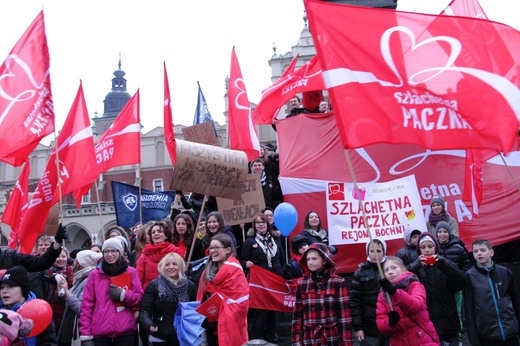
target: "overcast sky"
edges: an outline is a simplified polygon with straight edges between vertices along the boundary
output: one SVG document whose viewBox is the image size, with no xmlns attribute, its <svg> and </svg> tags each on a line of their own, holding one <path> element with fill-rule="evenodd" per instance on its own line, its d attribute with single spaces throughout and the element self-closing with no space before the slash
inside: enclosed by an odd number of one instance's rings
<svg viewBox="0 0 520 346">
<path fill-rule="evenodd" d="M 271 72 L 268 61 L 273 54 L 272 47 L 276 42 L 277 54 L 285 54 L 296 44 L 304 24 L 303 19 L 304 6 L 302 0 L 265 0 L 261 1 L 231 0 L 218 1 L 210 0 L 188 1 L 156 0 L 147 2 L 135 0 L 93 0 L 87 1 L 65 0 L 19 0 L 4 2 L 0 5 L 0 59 L 4 59 L 43 7 L 51 62 L 51 81 L 55 105 L 57 129 L 61 127 L 71 106 L 81 78 L 89 112 L 93 118 L 96 111 L 100 117 L 103 113 L 103 100 L 111 88 L 111 80 L 121 51 L 122 68 L 126 73 L 128 91 L 132 96 L 140 87 L 141 99 L 141 119 L 144 133 L 162 125 L 163 107 L 163 61 L 167 66 L 171 91 L 174 124 L 192 125 L 197 97 L 197 81 L 199 81 L 214 119 L 223 125 L 225 81 L 230 69 L 231 48 L 235 46 L 250 101 L 258 104 L 262 90 L 271 85 Z M 520 29 L 520 20 L 513 10 L 519 0 L 480 0 L 481 5 L 490 18 Z M 398 10 L 438 14 L 450 0 L 399 0 Z M 49 138 L 43 142 L 48 144 Z"/>
</svg>

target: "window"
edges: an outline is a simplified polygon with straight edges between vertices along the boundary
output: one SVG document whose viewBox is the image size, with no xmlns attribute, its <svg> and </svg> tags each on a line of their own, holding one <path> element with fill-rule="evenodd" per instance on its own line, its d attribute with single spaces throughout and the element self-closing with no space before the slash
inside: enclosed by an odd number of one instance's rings
<svg viewBox="0 0 520 346">
<path fill-rule="evenodd" d="M 83 195 L 81 200 L 81 204 L 86 204 L 91 203 L 91 198 L 90 189 L 87 194 Z"/>
<path fill-rule="evenodd" d="M 161 179 L 154 179 L 153 182 L 153 191 L 156 192 L 160 192 L 164 191 L 163 184 L 163 180 Z"/>
</svg>

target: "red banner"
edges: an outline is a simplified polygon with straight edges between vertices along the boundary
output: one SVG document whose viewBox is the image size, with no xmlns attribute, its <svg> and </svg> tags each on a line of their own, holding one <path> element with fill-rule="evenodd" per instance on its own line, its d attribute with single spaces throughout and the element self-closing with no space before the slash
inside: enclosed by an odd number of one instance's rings
<svg viewBox="0 0 520 346">
<path fill-rule="evenodd" d="M 33 247 L 46 222 L 51 206 L 57 203 L 60 197 L 79 189 L 88 181 L 92 181 L 92 177 L 97 177 L 95 162 L 93 137 L 81 83 L 77 95 L 57 139 L 58 152 L 56 155 L 56 146 L 49 158 L 47 165 L 39 181 L 26 213 L 20 225 L 19 230 L 22 253 L 31 253 Z M 57 159 L 59 163 L 59 173 L 57 167 Z M 58 174 L 60 182 L 58 186 Z"/>
<path fill-rule="evenodd" d="M 8 248 L 12 249 L 16 249 L 18 245 L 18 229 L 21 221 L 27 209 L 28 199 L 28 183 L 30 171 L 30 166 L 29 159 L 27 159 L 16 184 L 14 189 L 9 198 L 9 200 L 2 216 L 2 222 L 10 225 L 11 230 L 8 242 Z"/>
<path fill-rule="evenodd" d="M 0 160 L 15 166 L 19 166 L 24 163 L 29 155 L 43 138 L 54 131 L 54 123 L 55 119 L 50 80 L 49 56 L 44 24 L 44 15 L 42 10 L 23 35 L 0 67 L 0 137 L 2 141 L 0 148 Z"/>
<path fill-rule="evenodd" d="M 164 130 L 164 137 L 167 149 L 174 167 L 176 163 L 176 149 L 174 131 L 174 126 L 172 116 L 171 99 L 168 79 L 166 67 L 164 62 L 164 125 L 163 123 Z"/>
<path fill-rule="evenodd" d="M 504 24 L 471 18 L 429 15 L 334 4 L 315 0 L 306 0 L 307 13 L 323 71 L 324 81 L 332 96 L 333 106 L 345 148 L 356 148 L 376 143 L 413 143 L 429 149 L 493 149 L 509 153 L 516 139 L 520 115 L 520 32 Z"/>
<path fill-rule="evenodd" d="M 228 91 L 228 100 L 229 143 L 231 149 L 244 151 L 247 154 L 248 162 L 260 156 L 260 145 L 256 128 L 252 121 L 251 109 L 247 94 L 246 88 L 237 57 L 233 46 L 231 60 L 231 67 Z"/>
<path fill-rule="evenodd" d="M 483 195 L 478 217 L 473 216 L 471 202 L 464 201 L 463 196 L 465 165 L 465 150 L 431 151 L 412 144 L 395 145 L 389 144 L 377 144 L 353 150 L 344 151 L 334 115 L 299 114 L 301 115 L 280 121 L 277 125 L 280 155 L 280 181 L 285 201 L 294 205 L 298 212 L 298 223 L 290 237 L 300 234 L 303 229 L 304 218 L 310 210 L 317 211 L 325 228 L 328 229 L 326 206 L 327 182 L 353 182 L 345 156 L 349 155 L 358 183 L 373 182 L 385 182 L 414 174 L 426 219 L 430 212 L 430 200 L 435 195 L 442 195 L 445 201 L 448 213 L 458 221 L 460 236 L 470 250 L 470 243 L 479 238 L 487 238 L 494 246 L 520 239 L 520 225 L 517 220 L 517 208 L 513 207 L 520 205 L 520 195 L 514 182 L 520 180 L 520 152 L 513 152 L 504 157 L 505 164 L 500 156 L 482 162 L 481 167 Z M 359 263 L 366 260 L 365 242 L 359 241 L 352 245 L 338 245 L 338 253 L 333 257 L 339 268 L 339 273 L 354 272 Z M 388 248 L 387 254 L 394 255 L 405 243 L 402 238 L 387 242 Z M 313 138 L 313 141 L 302 141 L 297 138 Z"/>
<path fill-rule="evenodd" d="M 249 278 L 250 294 L 249 303 L 251 308 L 270 310 L 285 312 L 293 312 L 297 286 L 296 285 L 296 279 L 287 280 L 267 270 L 255 265 L 250 270 Z"/>
</svg>

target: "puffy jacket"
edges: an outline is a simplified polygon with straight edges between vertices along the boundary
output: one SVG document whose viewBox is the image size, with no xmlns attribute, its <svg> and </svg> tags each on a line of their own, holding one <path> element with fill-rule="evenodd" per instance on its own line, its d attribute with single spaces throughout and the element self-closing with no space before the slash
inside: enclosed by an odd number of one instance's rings
<svg viewBox="0 0 520 346">
<path fill-rule="evenodd" d="M 158 269 L 158 264 L 163 257 L 169 253 L 175 252 L 182 256 L 178 248 L 170 242 L 165 242 L 161 244 L 147 244 L 143 249 L 142 253 L 137 261 L 137 270 L 143 289 L 145 289 L 149 282 L 157 278 L 159 274 Z"/>
<path fill-rule="evenodd" d="M 468 283 L 464 293 L 464 304 L 468 337 L 472 345 L 479 346 L 479 337 L 504 341 L 519 334 L 519 325 L 520 307 L 519 294 L 515 289 L 513 282 L 513 275 L 511 271 L 505 267 L 493 264 L 491 268 L 482 268 L 477 265 L 468 270 L 465 275 Z"/>
<path fill-rule="evenodd" d="M 0 269 L 9 269 L 17 265 L 21 265 L 26 268 L 27 272 L 36 272 L 49 269 L 54 263 L 56 259 L 60 254 L 62 250 L 60 247 L 57 251 L 54 248 L 52 243 L 48 250 L 40 256 L 29 255 L 27 254 L 23 254 L 15 250 L 9 249 L 0 249 Z"/>
<path fill-rule="evenodd" d="M 84 289 L 79 322 L 80 335 L 84 336 L 103 337 L 115 338 L 119 336 L 131 334 L 137 331 L 134 313 L 139 308 L 143 294 L 143 290 L 136 269 L 129 267 L 125 270 L 131 274 L 131 289 L 127 290 L 123 302 L 122 302 L 124 309 L 118 312 L 116 305 L 109 297 L 109 289 L 111 282 L 111 276 L 104 273 L 101 268 L 94 269 L 89 275 Z"/>
<path fill-rule="evenodd" d="M 355 272 L 351 283 L 350 294 L 350 302 L 353 331 L 363 330 L 365 335 L 379 338 L 380 334 L 376 324 L 376 308 L 378 296 L 380 292 L 380 283 L 379 285 L 380 276 L 378 271 L 377 264 L 368 261 L 360 264 L 358 268 Z"/>
<path fill-rule="evenodd" d="M 471 261 L 470 263 L 468 252 L 465 247 L 463 242 L 456 236 L 451 235 L 447 243 L 439 243 L 439 254 L 449 260 L 456 264 L 460 270 L 464 272 L 471 268 Z"/>
<path fill-rule="evenodd" d="M 405 272 L 399 279 L 395 285 L 399 288 L 392 297 L 393 309 L 398 312 L 400 319 L 396 326 L 389 326 L 388 314 L 391 310 L 389 305 L 386 300 L 385 293 L 381 292 L 378 297 L 376 322 L 380 332 L 384 334 L 390 335 L 390 346 L 439 346 L 439 339 L 433 324 L 430 320 L 426 304 L 426 292 L 424 287 L 411 272 Z"/>
</svg>

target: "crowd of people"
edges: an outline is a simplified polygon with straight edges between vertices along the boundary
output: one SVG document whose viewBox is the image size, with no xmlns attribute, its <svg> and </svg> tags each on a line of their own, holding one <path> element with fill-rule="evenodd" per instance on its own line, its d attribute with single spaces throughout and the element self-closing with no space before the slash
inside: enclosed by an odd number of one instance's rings
<svg viewBox="0 0 520 346">
<path fill-rule="evenodd" d="M 518 345 L 518 319 L 520 306 L 511 271 L 493 262 L 493 247 L 487 240 L 479 239 L 472 244 L 473 264 L 463 241 L 459 240 L 456 220 L 448 214 L 442 196 L 433 196 L 426 232 L 408 227 L 404 233 L 404 246 L 394 256 L 388 255 L 384 239 L 373 239 L 366 244 L 366 259 L 355 272 L 349 287 L 345 278 L 338 275 L 334 255 L 342 250 L 329 243 L 329 235 L 316 211 L 307 211 L 302 230 L 293 232 L 289 243 L 276 228 L 273 208 L 267 207 L 253 216 L 245 237 L 226 223 L 216 204 L 211 202 L 203 211 L 200 196 L 191 194 L 189 199 L 178 193 L 170 217 L 137 224 L 128 231 L 116 225 L 103 230 L 103 243 L 70 252 L 61 245 L 67 237 L 66 227 L 59 226 L 55 237 L 39 237 L 33 255 L 25 255 L 13 250 L 1 250 L 0 255 L 0 313 L 1 345 L 20 342 L 30 345 L 183 345 L 185 331 L 176 321 L 186 302 L 199 301 L 201 307 L 210 304 L 217 306 L 218 318 L 207 317 L 202 324 L 204 331 L 200 336 L 207 345 L 242 345 L 253 339 L 262 339 L 275 343 L 279 342 L 279 311 L 249 307 L 248 273 L 255 265 L 297 284 L 291 328 L 291 345 L 460 345 L 465 330 L 472 345 Z M 52 306 L 53 318 L 49 326 L 41 333 L 29 336 L 30 322 L 15 313 L 26 302 L 37 298 L 45 300 Z M 3 316 L 20 329 L 16 333 L 3 328 Z M 266 173 L 261 159 L 261 170 L 251 167 L 254 174 Z M 191 207 L 181 211 L 180 204 Z"/>
</svg>

